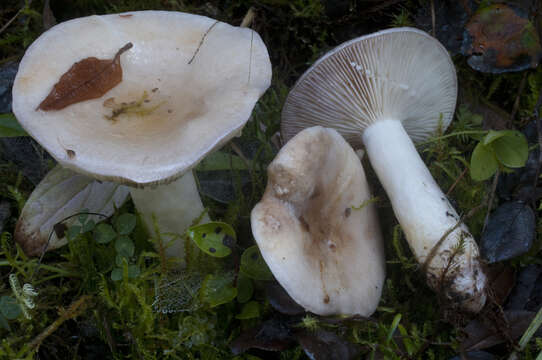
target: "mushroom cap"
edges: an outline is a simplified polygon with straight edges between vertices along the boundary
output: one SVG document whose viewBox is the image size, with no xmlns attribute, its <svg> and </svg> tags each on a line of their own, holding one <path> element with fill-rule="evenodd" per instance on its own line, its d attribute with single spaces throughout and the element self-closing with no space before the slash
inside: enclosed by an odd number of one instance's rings
<svg viewBox="0 0 542 360">
<path fill-rule="evenodd" d="M 446 49 L 434 38 L 422 31 L 412 28 L 394 28 L 363 36 L 346 42 L 329 52 L 317 61 L 302 75 L 288 95 L 282 113 L 281 131 L 285 142 L 304 128 L 317 125 L 331 127 L 339 131 L 351 145 L 357 148 L 363 146 L 361 136 L 365 128 L 378 121 L 389 119 L 401 121 L 404 127 L 414 142 L 422 141 L 434 134 L 439 127 L 446 129 L 452 119 L 457 97 L 457 80 L 454 66 Z"/>
<path fill-rule="evenodd" d="M 140 11 L 127 13 L 85 17 L 61 23 L 41 35 L 28 49 L 20 64 L 13 88 L 13 110 L 21 125 L 63 166 L 102 180 L 112 180 L 138 186 L 170 182 L 194 166 L 208 153 L 222 145 L 239 132 L 249 118 L 254 105 L 271 83 L 271 66 L 266 47 L 257 33 L 247 28 L 235 27 L 206 17 L 178 12 L 156 11 Z M 62 76 L 75 63 L 89 57 L 112 59 L 118 50 L 131 41 L 132 48 L 121 55 L 122 81 L 100 98 L 76 103 L 62 109 L 49 111 L 36 110 Z M 139 113 L 123 114 L 112 121 L 105 118 L 113 113 L 105 100 L 119 104 L 145 100 Z"/>
<path fill-rule="evenodd" d="M 385 273 L 385 260 L 382 240 L 374 204 L 366 204 L 360 209 L 354 209 L 369 200 L 371 196 L 361 163 L 354 151 L 335 130 L 318 127 L 311 127 L 300 132 L 285 145 L 268 167 L 268 184 L 262 199 L 251 212 L 252 231 L 263 257 L 277 280 L 295 301 L 309 311 L 322 315 L 340 314 L 349 315 L 358 314 L 367 316 L 373 313 L 380 299 Z"/>
</svg>

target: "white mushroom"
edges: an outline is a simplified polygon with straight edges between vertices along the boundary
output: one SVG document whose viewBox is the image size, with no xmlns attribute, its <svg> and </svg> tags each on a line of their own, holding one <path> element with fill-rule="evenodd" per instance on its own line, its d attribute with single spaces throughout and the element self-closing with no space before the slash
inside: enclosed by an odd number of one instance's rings
<svg viewBox="0 0 542 360">
<path fill-rule="evenodd" d="M 371 196 L 361 163 L 354 151 L 335 130 L 318 127 L 314 127 L 301 131 L 285 145 L 268 167 L 268 184 L 262 200 L 256 205 L 251 214 L 252 231 L 263 257 L 276 278 L 293 299 L 307 310 L 320 315 L 340 314 L 368 316 L 374 312 L 379 301 L 385 276 L 385 257 L 375 207 L 370 201 Z"/>
<path fill-rule="evenodd" d="M 436 133 L 437 129 L 446 129 L 452 119 L 457 97 L 457 82 L 454 66 L 447 51 L 438 41 L 422 31 L 409 28 L 398 28 L 379 32 L 346 42 L 319 59 L 298 81 L 288 96 L 282 115 L 282 132 L 285 139 L 289 139 L 303 128 L 318 125 L 336 128 L 354 147 L 364 145 L 371 163 L 389 197 L 396 215 L 412 250 L 419 262 L 425 265 L 429 284 L 441 292 L 452 303 L 457 303 L 467 310 L 479 311 L 485 303 L 486 278 L 481 268 L 477 244 L 446 197 L 442 192 L 418 154 L 412 140 L 420 141 Z"/>
<path fill-rule="evenodd" d="M 61 165 L 97 179 L 115 181 L 145 189 L 131 190 L 133 201 L 152 234 L 154 229 L 153 214 L 161 233 L 182 234 L 190 223 L 204 211 L 191 170 L 208 153 L 220 147 L 241 130 L 251 113 L 253 106 L 270 84 L 271 66 L 266 48 L 258 34 L 250 29 L 235 27 L 206 17 L 177 12 L 143 11 L 81 18 L 59 24 L 43 34 L 30 46 L 20 64 L 13 88 L 13 110 L 21 124 Z M 99 98 L 78 102 L 59 110 L 46 111 L 37 109 L 63 74 L 75 63 L 87 58 L 111 59 L 126 43 L 134 45 L 119 56 L 123 80 Z M 182 258 L 184 248 L 181 241 L 168 249 L 167 255 Z"/>
</svg>

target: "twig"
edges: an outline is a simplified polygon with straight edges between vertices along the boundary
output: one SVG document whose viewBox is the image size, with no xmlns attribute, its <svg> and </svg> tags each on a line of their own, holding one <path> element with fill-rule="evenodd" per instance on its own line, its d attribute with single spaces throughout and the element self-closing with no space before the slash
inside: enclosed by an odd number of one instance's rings
<svg viewBox="0 0 542 360">
<path fill-rule="evenodd" d="M 431 0 L 431 4 L 430 2 L 431 7 L 431 11 L 432 27 L 432 36 L 435 37 L 436 37 L 436 18 L 435 11 L 434 0 Z"/>
<path fill-rule="evenodd" d="M 255 12 L 254 7 L 250 7 L 246 14 L 245 15 L 240 25 L 240 27 L 247 28 L 251 26 L 255 17 Z"/>
<path fill-rule="evenodd" d="M 386 1 L 382 1 L 382 3 L 378 5 L 376 5 L 362 12 L 367 13 L 377 12 L 386 8 L 390 6 L 398 3 L 404 1 L 402 0 L 388 0 Z"/>
<path fill-rule="evenodd" d="M 219 22 L 220 21 L 215 21 L 206 31 L 203 35 L 198 46 L 195 51 L 192 57 L 188 62 L 189 66 L 191 64 L 198 53 L 206 37 L 209 33 Z"/>
<path fill-rule="evenodd" d="M 446 196 L 449 196 L 454 189 L 462 178 L 464 177 L 467 172 L 468 168 L 469 167 L 465 167 L 465 168 L 463 171 L 454 182 L 447 191 Z"/>
<path fill-rule="evenodd" d="M 513 124 L 513 122 L 519 108 L 519 106 L 520 98 L 524 90 L 526 83 L 527 76 L 527 72 L 524 72 L 522 79 L 518 88 L 518 92 L 515 99 L 512 112 L 510 116 L 510 121 L 512 126 Z M 513 128 L 513 126 L 510 127 L 511 128 Z"/>
<path fill-rule="evenodd" d="M 72 319 L 80 315 L 86 308 L 92 296 L 84 295 L 77 300 L 71 304 L 67 310 L 61 309 L 59 312 L 61 316 L 57 319 L 43 331 L 29 344 L 29 348 L 32 349 L 38 348 L 44 340 L 54 332 L 67 320 Z"/>
<path fill-rule="evenodd" d="M 491 191 L 490 196 L 488 203 L 488 207 L 487 212 L 482 230 L 482 234 L 484 232 L 488 223 L 489 217 L 497 186 L 500 173 L 498 169 L 496 173 L 495 173 Z"/>
<path fill-rule="evenodd" d="M 536 119 L 537 125 L 538 140 L 539 148 L 539 152 L 538 165 L 536 169 L 534 181 L 533 186 L 536 189 L 538 183 L 538 179 L 540 175 L 540 173 L 542 162 L 542 124 L 540 110 L 542 106 L 542 91 L 540 91 L 539 97 L 536 105 L 534 111 L 534 115 Z"/>
<path fill-rule="evenodd" d="M 6 30 L 11 24 L 19 15 L 22 12 L 23 8 L 21 8 L 6 24 L 0 28 L 0 34 Z"/>
</svg>

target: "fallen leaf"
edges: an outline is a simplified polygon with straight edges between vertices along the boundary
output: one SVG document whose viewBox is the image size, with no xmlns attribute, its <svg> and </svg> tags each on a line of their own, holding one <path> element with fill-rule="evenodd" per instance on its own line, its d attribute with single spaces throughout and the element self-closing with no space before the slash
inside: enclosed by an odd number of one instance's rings
<svg viewBox="0 0 542 360">
<path fill-rule="evenodd" d="M 500 205 L 491 215 L 486 229 L 482 235 L 480 243 L 480 249 L 482 257 L 491 263 L 510 259 L 525 253 L 529 250 L 534 240 L 535 234 L 535 217 L 533 211 L 527 204 L 521 202 L 513 201 Z"/>
<path fill-rule="evenodd" d="M 269 282 L 266 286 L 266 294 L 270 304 L 273 308 L 281 313 L 288 315 L 299 315 L 305 312 L 304 308 L 295 302 L 278 282 Z"/>
<path fill-rule="evenodd" d="M 516 276 L 515 269 L 511 266 L 505 266 L 501 264 L 498 264 L 491 266 L 487 269 L 486 274 L 488 277 L 488 281 L 493 292 L 494 300 L 497 304 L 502 305 L 514 287 L 516 280 Z"/>
<path fill-rule="evenodd" d="M 54 110 L 60 110 L 72 104 L 87 100 L 98 98 L 102 96 L 122 81 L 122 68 L 120 62 L 120 55 L 132 47 L 132 43 L 128 43 L 119 49 L 113 59 L 104 60 L 93 57 L 89 57 L 73 64 L 71 68 L 61 76 L 60 80 L 54 86 L 50 93 L 40 104 L 37 108 L 45 111 Z"/>
<path fill-rule="evenodd" d="M 466 26 L 463 38 L 462 51 L 464 55 L 469 56 L 468 63 L 473 69 L 483 72 L 498 73 L 523 70 L 536 67 L 542 57 L 542 50 L 536 29 L 521 10 L 502 4 L 494 4 L 477 10 Z"/>
<path fill-rule="evenodd" d="M 512 310 L 503 312 L 508 326 L 504 325 L 499 328 L 494 321 L 483 322 L 478 319 L 473 320 L 464 328 L 464 332 L 467 334 L 467 338 L 460 345 L 462 351 L 468 351 L 485 349 L 501 343 L 507 342 L 507 339 L 514 340 L 518 339 L 523 334 L 530 324 L 536 313 L 529 311 Z"/>
<path fill-rule="evenodd" d="M 57 24 L 56 18 L 55 17 L 51 9 L 50 4 L 50 0 L 45 0 L 44 2 L 42 14 L 43 26 L 44 30 L 47 30 Z"/>
<path fill-rule="evenodd" d="M 459 356 L 459 355 L 452 358 L 449 360 L 493 360 L 497 358 L 492 354 L 487 352 L 481 351 L 472 351 L 474 352 L 470 352 L 466 353 L 464 357 Z"/>
<path fill-rule="evenodd" d="M 233 354 L 237 355 L 246 351 L 251 348 L 255 348 L 268 351 L 282 351 L 288 349 L 295 343 L 295 339 L 292 334 L 288 325 L 278 319 L 270 319 L 256 327 L 244 332 L 229 345 Z"/>
<path fill-rule="evenodd" d="M 52 250 L 66 244 L 68 240 L 64 237 L 56 236 L 66 234 L 65 228 L 55 225 L 70 216 L 79 213 L 84 209 L 88 212 L 102 214 L 103 216 L 93 215 L 88 217 L 95 222 L 99 222 L 112 215 L 114 211 L 122 205 L 129 194 L 129 189 L 124 186 L 110 182 L 100 182 L 57 165 L 38 185 L 27 200 L 16 225 L 14 236 L 27 255 L 40 255 L 46 243 L 50 242 L 46 250 Z M 61 223 L 69 226 L 78 224 L 78 220 L 74 217 Z"/>
<path fill-rule="evenodd" d="M 541 279 L 542 275 L 542 266 L 533 264 L 524 268 L 519 274 L 517 279 L 517 283 L 510 296 L 506 305 L 506 310 L 531 310 L 535 311 L 539 308 L 531 308 L 527 309 L 525 308 L 538 297 L 539 301 L 542 297 Z M 540 305 L 540 300 L 537 304 Z"/>
<path fill-rule="evenodd" d="M 346 360 L 358 358 L 361 351 L 361 347 L 345 340 L 334 333 L 323 330 L 318 330 L 314 332 L 306 331 L 306 330 L 296 334 L 296 338 L 310 360 Z"/>
</svg>

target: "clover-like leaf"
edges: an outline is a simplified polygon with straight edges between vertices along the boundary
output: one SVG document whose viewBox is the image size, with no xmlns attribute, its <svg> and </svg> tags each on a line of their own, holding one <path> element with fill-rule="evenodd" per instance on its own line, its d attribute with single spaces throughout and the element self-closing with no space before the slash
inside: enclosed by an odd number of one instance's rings
<svg viewBox="0 0 542 360">
<path fill-rule="evenodd" d="M 201 299 L 212 307 L 213 307 L 230 302 L 237 296 L 237 289 L 232 286 L 233 280 L 232 276 L 228 274 L 218 274 L 214 275 L 210 274 L 205 277 L 200 290 Z"/>
<path fill-rule="evenodd" d="M 131 233 L 134 229 L 136 225 L 137 220 L 135 215 L 127 213 L 126 213 L 117 217 L 114 222 L 115 228 L 119 235 L 127 235 Z"/>
<path fill-rule="evenodd" d="M 0 312 L 2 316 L 9 320 L 13 320 L 19 317 L 22 313 L 20 305 L 17 303 L 16 299 L 10 296 L 2 296 L 0 299 Z"/>
<path fill-rule="evenodd" d="M 267 265 L 263 259 L 257 246 L 253 245 L 245 250 L 242 255 L 241 258 L 240 272 L 249 277 L 256 280 L 269 280 L 273 279 L 272 274 Z"/>
<path fill-rule="evenodd" d="M 236 239 L 236 235 L 234 230 L 229 224 L 221 222 L 212 222 L 195 226 L 188 229 L 188 235 L 201 250 L 207 254 L 214 257 L 221 258 L 230 255 Z"/>
<path fill-rule="evenodd" d="M 117 234 L 111 225 L 102 223 L 97 226 L 94 234 L 96 242 L 100 244 L 106 244 L 112 241 L 117 235 Z"/>
<path fill-rule="evenodd" d="M 240 313 L 235 316 L 236 319 L 238 319 L 242 320 L 255 318 L 260 316 L 260 308 L 258 302 L 254 301 L 250 301 L 244 305 Z"/>
<path fill-rule="evenodd" d="M 115 248 L 118 254 L 127 258 L 133 256 L 135 249 L 135 247 L 133 241 L 128 237 L 123 235 L 118 237 L 115 242 Z"/>
</svg>

